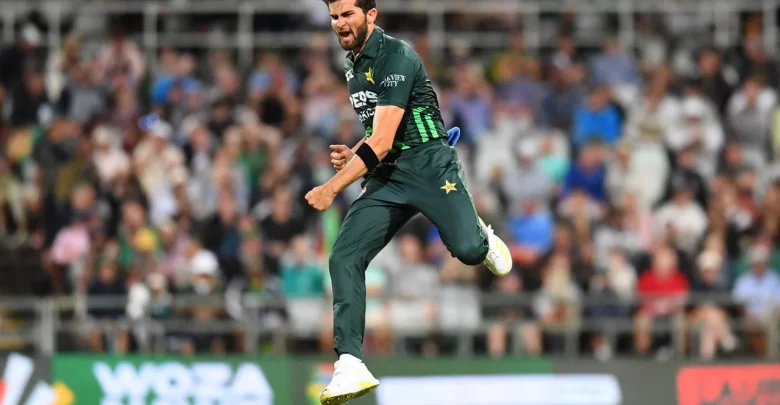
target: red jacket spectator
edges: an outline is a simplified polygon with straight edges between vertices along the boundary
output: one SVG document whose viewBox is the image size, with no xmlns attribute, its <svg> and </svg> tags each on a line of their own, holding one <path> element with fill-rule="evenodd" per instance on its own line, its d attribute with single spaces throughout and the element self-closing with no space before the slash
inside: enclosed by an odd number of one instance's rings
<svg viewBox="0 0 780 405">
<path fill-rule="evenodd" d="M 669 315 L 683 303 L 689 289 L 689 282 L 677 268 L 676 255 L 670 248 L 663 247 L 656 252 L 653 259 L 653 267 L 641 275 L 637 288 L 641 303 L 640 311 L 650 316 Z"/>
</svg>

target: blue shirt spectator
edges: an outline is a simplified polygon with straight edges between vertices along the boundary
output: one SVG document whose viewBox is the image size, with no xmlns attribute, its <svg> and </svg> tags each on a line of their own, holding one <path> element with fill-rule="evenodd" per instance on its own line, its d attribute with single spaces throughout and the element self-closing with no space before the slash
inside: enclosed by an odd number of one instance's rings
<svg viewBox="0 0 780 405">
<path fill-rule="evenodd" d="M 579 147 L 592 140 L 597 139 L 609 145 L 614 145 L 620 137 L 621 133 L 622 120 L 616 107 L 609 104 L 610 98 L 609 90 L 605 88 L 601 88 L 593 91 L 589 96 L 587 102 L 581 105 L 575 114 L 573 126 L 573 142 L 575 146 Z"/>
<path fill-rule="evenodd" d="M 564 197 L 569 195 L 575 189 L 580 189 L 584 191 L 592 198 L 600 202 L 606 201 L 607 195 L 605 186 L 606 170 L 602 162 L 602 157 L 601 146 L 597 144 L 590 144 L 581 153 L 580 159 L 575 164 L 570 167 L 568 172 L 564 181 L 562 193 Z"/>
<path fill-rule="evenodd" d="M 523 212 L 517 215 L 510 215 L 507 221 L 507 229 L 512 239 L 513 245 L 518 245 L 523 248 L 532 250 L 540 254 L 546 253 L 551 248 L 553 239 L 554 227 L 554 221 L 552 216 L 549 212 L 537 209 L 535 202 L 528 201 L 524 203 Z"/>
<path fill-rule="evenodd" d="M 602 54 L 594 58 L 592 68 L 592 72 L 595 83 L 602 85 L 634 84 L 638 81 L 637 70 L 634 62 L 632 56 L 620 49 L 620 46 L 615 37 L 607 40 Z"/>
</svg>

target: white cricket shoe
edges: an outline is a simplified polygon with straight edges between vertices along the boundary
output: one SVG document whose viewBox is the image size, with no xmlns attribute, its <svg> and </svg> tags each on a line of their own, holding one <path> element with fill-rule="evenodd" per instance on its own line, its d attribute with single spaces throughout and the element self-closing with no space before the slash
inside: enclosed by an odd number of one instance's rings
<svg viewBox="0 0 780 405">
<path fill-rule="evenodd" d="M 379 381 L 372 375 L 363 362 L 353 356 L 343 354 L 335 364 L 334 375 L 329 385 L 324 389 L 320 395 L 320 401 L 322 405 L 341 405 L 353 399 L 359 398 L 367 394 L 373 390 L 379 385 Z"/>
<path fill-rule="evenodd" d="M 490 271 L 499 276 L 505 276 L 512 270 L 512 258 L 508 246 L 497 236 L 496 236 L 491 226 L 486 225 L 480 217 L 479 221 L 488 238 L 489 246 L 489 251 L 483 263 L 487 266 Z"/>
</svg>

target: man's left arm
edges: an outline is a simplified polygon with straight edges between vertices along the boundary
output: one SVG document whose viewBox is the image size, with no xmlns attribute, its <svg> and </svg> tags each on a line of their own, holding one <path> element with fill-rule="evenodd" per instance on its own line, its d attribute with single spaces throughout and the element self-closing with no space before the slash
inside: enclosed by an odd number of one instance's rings
<svg viewBox="0 0 780 405">
<path fill-rule="evenodd" d="M 416 67 L 413 61 L 406 56 L 395 54 L 387 57 L 377 63 L 372 78 L 378 87 L 377 102 L 373 123 L 374 132 L 361 147 L 371 149 L 356 152 L 357 158 L 353 157 L 342 170 L 337 173 L 327 182 L 321 186 L 317 187 L 307 194 L 306 198 L 310 205 L 316 209 L 323 210 L 328 208 L 337 194 L 369 172 L 376 164 L 384 159 L 392 148 L 396 132 L 403 118 L 412 89 L 414 78 L 416 74 Z M 364 161 L 360 154 L 369 158 L 368 161 Z"/>
</svg>

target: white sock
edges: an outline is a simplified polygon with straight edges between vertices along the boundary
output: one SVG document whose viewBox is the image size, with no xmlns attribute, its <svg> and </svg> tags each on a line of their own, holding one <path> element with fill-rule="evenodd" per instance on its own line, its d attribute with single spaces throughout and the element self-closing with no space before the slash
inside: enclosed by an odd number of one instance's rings
<svg viewBox="0 0 780 405">
<path fill-rule="evenodd" d="M 356 357 L 352 355 L 348 354 L 341 354 L 338 361 L 342 361 L 346 363 L 362 363 L 362 361 Z"/>
</svg>

